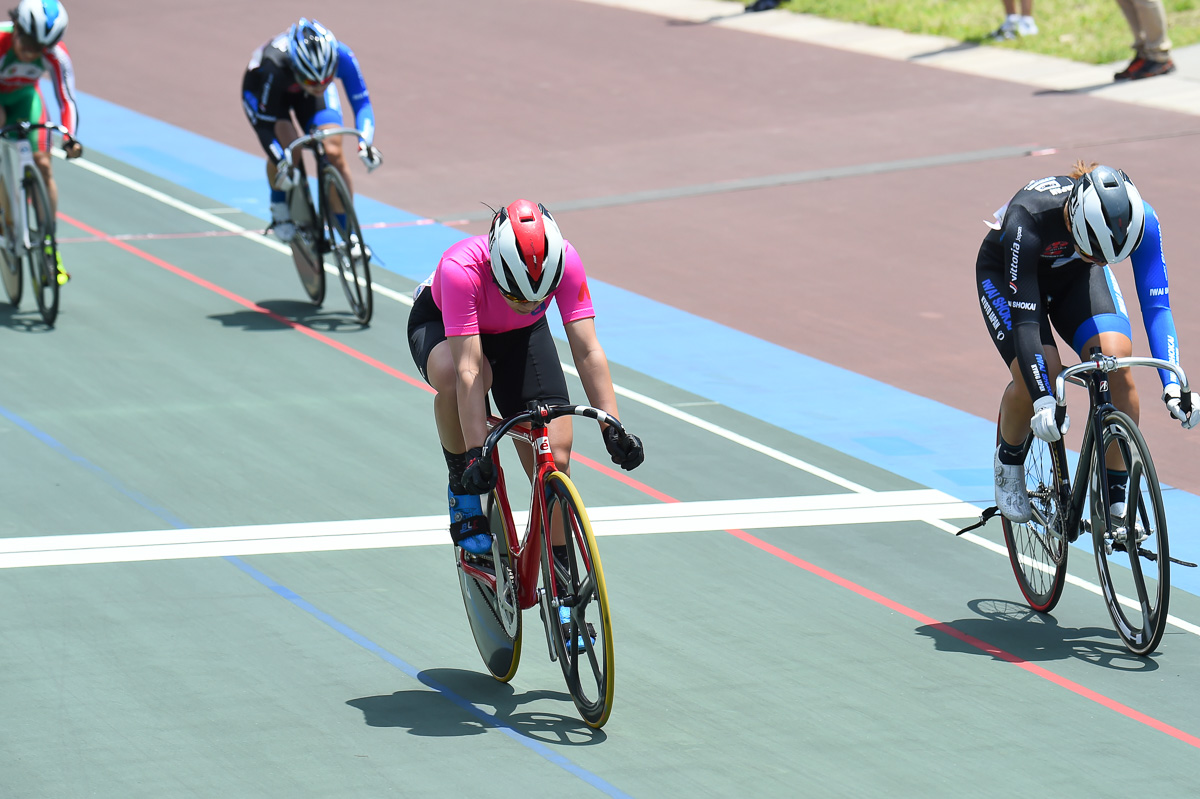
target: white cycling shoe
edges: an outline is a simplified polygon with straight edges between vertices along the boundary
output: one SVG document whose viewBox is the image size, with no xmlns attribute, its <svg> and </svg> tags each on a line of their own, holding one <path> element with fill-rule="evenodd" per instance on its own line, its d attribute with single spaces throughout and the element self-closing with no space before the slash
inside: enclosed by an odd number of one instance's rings
<svg viewBox="0 0 1200 799">
<path fill-rule="evenodd" d="M 277 238 L 283 243 L 290 243 L 296 232 L 296 227 L 290 216 L 290 211 L 286 203 L 271 203 L 272 223 L 271 228 Z"/>
<path fill-rule="evenodd" d="M 1028 523 L 1032 517 L 1032 510 L 1026 488 L 1024 468 L 1023 464 L 1002 464 L 999 459 L 999 446 L 997 448 L 994 458 L 995 486 L 995 502 L 1002 515 L 1010 521 L 1016 523 Z"/>
</svg>

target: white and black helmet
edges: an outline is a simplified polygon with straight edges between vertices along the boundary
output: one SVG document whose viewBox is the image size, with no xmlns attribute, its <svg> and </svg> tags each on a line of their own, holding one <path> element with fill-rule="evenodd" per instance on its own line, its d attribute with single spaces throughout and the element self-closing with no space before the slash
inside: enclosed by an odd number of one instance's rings
<svg viewBox="0 0 1200 799">
<path fill-rule="evenodd" d="M 1116 264 L 1128 258 L 1141 242 L 1145 225 L 1144 204 L 1137 189 L 1123 171 L 1106 166 L 1100 165 L 1078 179 L 1071 191 L 1066 204 L 1072 235 L 1080 252 L 1098 262 Z"/>
<path fill-rule="evenodd" d="M 526 302 L 541 301 L 556 289 L 563 277 L 564 257 L 564 244 L 559 228 L 549 211 L 543 206 L 527 200 L 517 200 L 499 211 L 493 219 L 489 235 L 489 250 L 493 274 L 502 293 L 517 301 Z"/>
<path fill-rule="evenodd" d="M 290 28 L 287 42 L 289 59 L 296 77 L 301 83 L 311 86 L 326 86 L 332 81 L 336 73 L 338 58 L 338 42 L 331 32 L 317 21 L 302 18 Z"/>
<path fill-rule="evenodd" d="M 61 40 L 67 28 L 68 16 L 64 7 L 56 0 L 20 0 L 18 7 L 11 12 L 15 30 L 33 39 L 44 48 L 52 47 Z"/>
</svg>

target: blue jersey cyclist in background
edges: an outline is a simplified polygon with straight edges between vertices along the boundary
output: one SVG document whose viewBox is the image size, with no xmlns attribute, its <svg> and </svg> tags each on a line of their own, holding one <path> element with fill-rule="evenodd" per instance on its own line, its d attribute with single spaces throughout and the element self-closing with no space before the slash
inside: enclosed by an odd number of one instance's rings
<svg viewBox="0 0 1200 799">
<path fill-rule="evenodd" d="M 1077 162 L 1071 174 L 1032 180 L 997 213 L 998 224 L 985 238 L 977 258 L 976 277 L 980 306 L 991 337 L 1013 377 L 1002 398 L 999 424 L 1000 440 L 994 457 L 996 506 L 1007 519 L 1023 524 L 1032 516 L 1023 473 L 1025 445 L 1030 433 L 1046 441 L 1057 441 L 1070 425 L 1067 418 L 1060 429 L 1056 421 L 1053 382 L 1062 366 L 1051 325 L 1082 359 L 1089 358 L 1093 346 L 1112 357 L 1132 356 L 1132 329 L 1124 300 L 1110 266 L 1131 258 L 1134 279 L 1152 356 L 1178 365 L 1179 349 L 1169 298 L 1169 288 L 1158 216 L 1122 171 L 1106 166 Z M 1141 407 L 1130 369 L 1108 374 L 1113 403 L 1137 422 Z M 1200 410 L 1193 392 L 1193 411 L 1185 414 L 1180 406 L 1180 387 L 1172 371 L 1159 370 L 1167 410 L 1189 430 L 1200 421 Z M 1114 516 L 1123 517 L 1127 474 L 1120 470 L 1119 452 L 1109 459 L 1110 502 Z"/>
<path fill-rule="evenodd" d="M 73 139 L 78 123 L 72 62 L 62 40 L 67 28 L 68 18 L 65 8 L 55 0 L 20 0 L 18 6 L 10 11 L 11 22 L 0 23 L 0 126 L 21 121 L 46 122 L 48 118 L 38 86 L 39 79 L 48 72 L 58 100 L 62 126 L 68 131 L 63 145 L 67 158 L 80 157 L 83 147 Z M 30 133 L 33 159 L 46 184 L 52 212 L 57 210 L 57 187 L 52 174 L 49 134 L 43 130 Z M 62 268 L 60 255 L 57 281 L 64 284 L 69 276 Z"/>
<path fill-rule="evenodd" d="M 267 176 L 271 189 L 272 226 L 278 238 L 286 243 L 294 236 L 295 230 L 286 201 L 286 192 L 300 178 L 279 167 L 284 148 L 301 135 L 291 121 L 293 113 L 303 132 L 343 125 L 343 112 L 334 79 L 340 78 L 353 109 L 356 128 L 363 134 L 359 142 L 359 155 L 369 172 L 380 165 L 381 159 L 373 144 L 375 126 L 373 111 L 364 78 L 354 52 L 317 21 L 301 18 L 297 23 L 254 51 L 244 75 L 242 89 L 244 110 L 268 156 Z M 327 159 L 341 174 L 352 193 L 353 186 L 339 137 L 330 137 L 323 142 Z"/>
</svg>

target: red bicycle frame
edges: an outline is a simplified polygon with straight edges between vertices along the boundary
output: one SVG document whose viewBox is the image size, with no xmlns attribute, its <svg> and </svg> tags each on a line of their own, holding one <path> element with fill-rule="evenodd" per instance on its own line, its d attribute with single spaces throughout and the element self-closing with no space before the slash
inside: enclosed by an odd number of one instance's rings
<svg viewBox="0 0 1200 799">
<path fill-rule="evenodd" d="M 530 511 L 524 535 L 518 540 L 510 502 L 508 498 L 504 473 L 501 467 L 498 446 L 491 454 L 497 473 L 496 495 L 512 564 L 517 578 L 517 599 L 522 610 L 538 605 L 537 587 L 542 546 L 548 545 L 549 526 L 546 513 L 545 486 L 546 477 L 557 469 L 549 443 L 548 426 L 545 419 L 536 419 L 529 425 L 515 425 L 506 432 L 506 436 L 529 443 L 533 448 L 535 459 Z M 465 560 L 459 560 L 463 571 L 496 590 L 495 574 L 477 568 Z M 493 429 L 503 421 L 498 417 L 488 416 L 489 429 Z M 502 531 L 491 531 L 497 535 Z"/>
</svg>

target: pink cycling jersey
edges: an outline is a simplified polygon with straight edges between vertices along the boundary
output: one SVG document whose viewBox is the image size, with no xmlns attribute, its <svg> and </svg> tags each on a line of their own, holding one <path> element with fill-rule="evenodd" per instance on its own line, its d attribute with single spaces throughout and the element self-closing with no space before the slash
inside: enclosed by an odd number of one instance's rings
<svg viewBox="0 0 1200 799">
<path fill-rule="evenodd" d="M 442 313 L 446 336 L 502 333 L 531 325 L 545 314 L 551 297 L 556 299 L 563 324 L 595 316 L 583 266 L 577 251 L 564 240 L 564 273 L 559 285 L 532 314 L 519 314 L 508 305 L 492 275 L 487 236 L 480 235 L 458 242 L 444 253 L 432 278 L 431 289 L 433 299 Z"/>
</svg>

